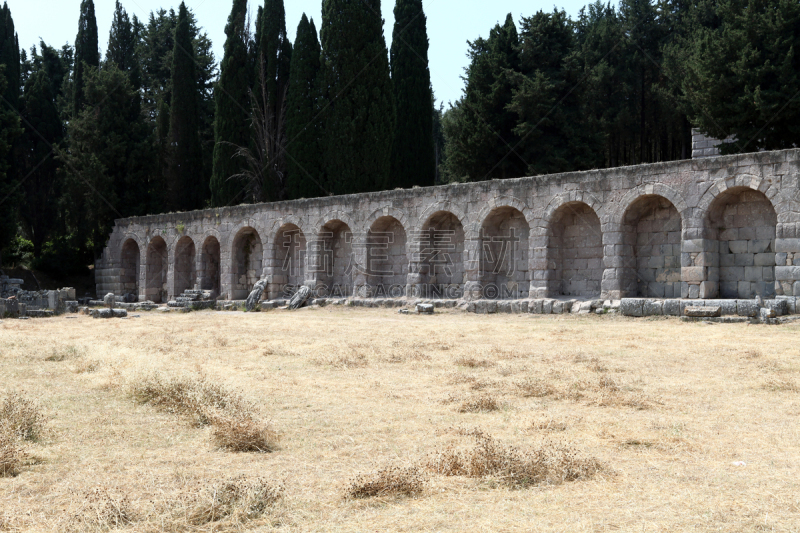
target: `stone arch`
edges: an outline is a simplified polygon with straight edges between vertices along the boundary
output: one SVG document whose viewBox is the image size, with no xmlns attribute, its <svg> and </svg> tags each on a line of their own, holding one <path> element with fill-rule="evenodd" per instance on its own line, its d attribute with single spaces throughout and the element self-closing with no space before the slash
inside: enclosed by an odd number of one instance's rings
<svg viewBox="0 0 800 533">
<path fill-rule="evenodd" d="M 221 246 L 218 238 L 213 235 L 209 235 L 204 239 L 198 263 L 198 276 L 200 289 L 206 291 L 211 291 L 211 298 L 217 298 L 221 293 Z"/>
<path fill-rule="evenodd" d="M 527 298 L 530 289 L 529 260 L 530 225 L 522 211 L 516 207 L 503 205 L 490 210 L 483 219 L 478 238 L 479 269 L 478 280 L 481 286 L 482 297 L 491 299 L 504 298 Z"/>
<path fill-rule="evenodd" d="M 133 294 L 138 300 L 139 294 L 139 282 L 141 258 L 141 249 L 137 240 L 133 238 L 129 237 L 125 239 L 121 249 L 120 258 L 120 281 L 123 294 Z"/>
<path fill-rule="evenodd" d="M 619 221 L 622 235 L 622 244 L 614 247 L 620 271 L 622 295 L 655 298 L 677 298 L 681 296 L 681 272 L 682 218 L 678 207 L 666 197 L 654 194 L 643 194 L 628 204 Z"/>
<path fill-rule="evenodd" d="M 231 299 L 236 300 L 246 299 L 256 282 L 261 278 L 263 267 L 263 247 L 260 235 L 257 230 L 249 225 L 240 229 L 233 238 L 231 253 L 232 262 L 231 269 Z"/>
<path fill-rule="evenodd" d="M 327 221 L 320 226 L 316 236 L 309 244 L 309 273 L 316 273 L 317 295 L 339 298 L 352 296 L 353 292 L 353 274 L 355 270 L 355 258 L 353 252 L 353 233 L 349 224 L 338 218 Z"/>
<path fill-rule="evenodd" d="M 705 252 L 688 255 L 693 265 L 703 265 L 706 269 L 707 282 L 719 282 L 719 297 L 724 298 L 737 298 L 744 299 L 757 297 L 772 298 L 775 294 L 776 243 L 778 215 L 774 205 L 765 192 L 747 185 L 740 185 L 723 189 L 709 204 L 704 213 Z"/>
<path fill-rule="evenodd" d="M 144 293 L 145 299 L 158 303 L 166 301 L 168 294 L 167 282 L 168 278 L 169 262 L 169 256 L 167 244 L 163 237 L 156 236 L 151 239 L 147 249 L 146 260 L 145 291 Z"/>
<path fill-rule="evenodd" d="M 415 227 L 411 223 L 411 221 L 404 211 L 390 206 L 387 206 L 376 210 L 367 217 L 365 226 L 368 234 L 378 221 L 383 218 L 393 218 L 398 221 L 403 230 L 403 234 L 405 237 L 407 231 L 413 235 Z M 405 245 L 410 246 L 410 242 L 407 240 Z M 411 250 L 406 250 L 407 252 Z"/>
<path fill-rule="evenodd" d="M 305 284 L 307 243 L 305 235 L 298 225 L 292 222 L 286 222 L 277 230 L 273 243 L 273 253 L 272 284 L 271 293 L 273 297 L 281 297 L 290 296 L 301 286 Z"/>
<path fill-rule="evenodd" d="M 603 236 L 600 219 L 595 208 L 590 204 L 580 200 L 575 200 L 561 204 L 550 212 L 550 205 L 546 212 L 548 224 L 546 228 L 547 242 L 547 291 L 550 296 L 567 296 L 596 297 L 601 295 L 604 266 Z M 574 197 L 586 198 L 586 195 L 575 195 Z M 596 206 L 600 204 L 595 199 L 592 203 Z"/>
<path fill-rule="evenodd" d="M 405 294 L 409 266 L 408 253 L 408 241 L 405 227 L 402 221 L 393 215 L 383 215 L 374 221 L 367 232 L 366 245 L 366 261 L 365 265 L 366 281 L 372 296 L 401 296 Z"/>
<path fill-rule="evenodd" d="M 669 201 L 683 219 L 688 208 L 686 201 L 680 193 L 671 187 L 660 183 L 649 183 L 641 185 L 629 190 L 616 205 L 616 208 L 609 214 L 609 222 L 615 225 L 621 226 L 624 222 L 624 218 L 630 209 L 640 198 L 645 197 L 659 196 Z"/>
<path fill-rule="evenodd" d="M 196 249 L 194 241 L 189 236 L 184 236 L 177 241 L 174 246 L 174 288 L 175 296 L 181 295 L 184 291 L 193 289 L 197 280 L 196 263 Z"/>
<path fill-rule="evenodd" d="M 519 212 L 530 228 L 535 225 L 535 219 L 531 210 L 525 202 L 515 197 L 503 196 L 490 199 L 474 219 L 472 219 L 465 227 L 467 241 L 479 241 L 482 227 L 488 217 L 494 212 L 500 209 L 509 208 Z M 463 215 L 460 220 L 464 221 L 469 220 Z"/>
<path fill-rule="evenodd" d="M 423 222 L 416 242 L 414 258 L 411 267 L 418 276 L 417 284 L 419 290 L 414 294 L 419 297 L 456 299 L 463 297 L 465 245 L 465 230 L 461 219 L 449 210 L 438 210 L 433 213 Z"/>
</svg>

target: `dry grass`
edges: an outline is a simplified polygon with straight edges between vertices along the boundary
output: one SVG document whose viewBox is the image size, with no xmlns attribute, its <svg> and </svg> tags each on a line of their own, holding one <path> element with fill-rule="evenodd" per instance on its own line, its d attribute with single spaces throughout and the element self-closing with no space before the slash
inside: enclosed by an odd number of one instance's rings
<svg viewBox="0 0 800 533">
<path fill-rule="evenodd" d="M 20 473 L 25 455 L 15 434 L 4 426 L 0 424 L 0 477 L 13 477 Z"/>
<path fill-rule="evenodd" d="M 422 494 L 428 481 L 427 477 L 423 471 L 417 466 L 404 467 L 388 466 L 374 472 L 358 475 L 345 489 L 345 498 L 381 498 L 401 496 L 416 496 Z"/>
<path fill-rule="evenodd" d="M 35 442 L 44 434 L 46 419 L 37 402 L 17 393 L 11 393 L 0 402 L 0 427 L 3 431 L 20 440 Z"/>
<path fill-rule="evenodd" d="M 578 481 L 590 479 L 606 468 L 597 460 L 592 458 L 582 458 L 570 447 L 548 443 L 536 449 L 520 449 L 502 444 L 490 436 L 482 433 L 474 436 L 475 444 L 472 448 L 460 450 L 453 446 L 434 454 L 427 462 L 428 469 L 437 474 L 448 476 L 464 476 L 476 478 L 492 478 L 506 485 L 517 488 L 548 484 L 552 485 L 572 481 Z"/>
<path fill-rule="evenodd" d="M 212 425 L 213 439 L 218 447 L 237 452 L 270 452 L 277 449 L 279 434 L 268 424 L 261 420 L 255 406 L 245 400 L 238 394 L 228 390 L 219 384 L 210 382 L 206 377 L 182 377 L 169 379 L 159 375 L 150 375 L 137 378 L 130 386 L 130 394 L 139 404 L 148 404 L 169 413 L 187 416 L 198 426 Z"/>
<path fill-rule="evenodd" d="M 438 531 L 569 532 L 628 531 L 697 532 L 800 531 L 800 396 L 792 388 L 800 376 L 799 325 L 762 326 L 685 324 L 675 320 L 646 321 L 594 316 L 476 316 L 448 310 L 431 317 L 398 314 L 392 310 L 331 307 L 298 312 L 150 314 L 128 321 L 96 321 L 86 317 L 0 322 L 0 401 L 23 390 L 47 416 L 45 436 L 29 441 L 13 435 L 14 476 L 0 477 L 0 530 L 45 532 L 114 530 L 132 533 L 254 531 L 273 532 Z M 418 465 L 425 488 L 408 499 L 401 490 L 364 499 L 342 496 L 359 476 L 379 486 L 390 479 L 365 465 Z M 229 453 L 230 448 L 262 450 L 261 420 L 282 431 L 274 453 Z M 489 395 L 501 409 L 459 413 L 462 402 Z M 262 479 L 281 483 L 264 482 L 268 497 L 252 497 Z M 462 474 L 446 475 L 445 463 Z"/>
<path fill-rule="evenodd" d="M 461 402 L 458 408 L 458 412 L 463 413 L 471 413 L 490 412 L 499 410 L 501 408 L 501 404 L 495 396 L 490 394 L 482 394 L 465 399 Z"/>
</svg>

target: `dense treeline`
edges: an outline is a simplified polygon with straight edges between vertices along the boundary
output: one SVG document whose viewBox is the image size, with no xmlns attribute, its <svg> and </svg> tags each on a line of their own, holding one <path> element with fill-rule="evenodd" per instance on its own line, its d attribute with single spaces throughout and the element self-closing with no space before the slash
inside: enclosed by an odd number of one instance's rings
<svg viewBox="0 0 800 533">
<path fill-rule="evenodd" d="M 7 260 L 32 259 L 36 267 L 63 274 L 75 266 L 88 265 L 101 250 L 116 218 L 163 212 L 471 180 L 499 178 L 689 158 L 692 127 L 737 141 L 724 147 L 728 152 L 791 147 L 800 143 L 800 99 L 795 98 L 799 81 L 800 8 L 795 0 L 621 0 L 619 7 L 594 2 L 572 19 L 563 11 L 539 12 L 515 22 L 511 16 L 469 44 L 464 95 L 448 109 L 435 106 L 428 63 L 428 34 L 421 0 L 396 0 L 391 51 L 386 48 L 380 1 L 323 0 L 320 25 L 302 15 L 293 44 L 288 38 L 283 0 L 264 0 L 252 22 L 247 0 L 232 0 L 223 55 L 218 65 L 209 40 L 186 5 L 151 13 L 146 22 L 130 16 L 117 0 L 104 57 L 92 0 L 82 0 L 74 46 L 53 47 L 44 42 L 21 51 L 8 5 L 0 10 L 0 250 Z"/>
</svg>

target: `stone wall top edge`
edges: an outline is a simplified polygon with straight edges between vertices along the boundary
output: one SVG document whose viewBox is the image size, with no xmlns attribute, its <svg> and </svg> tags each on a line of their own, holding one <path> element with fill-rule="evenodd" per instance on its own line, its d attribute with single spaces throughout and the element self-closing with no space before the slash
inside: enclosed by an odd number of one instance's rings
<svg viewBox="0 0 800 533">
<path fill-rule="evenodd" d="M 506 179 L 487 180 L 479 182 L 457 183 L 426 187 L 373 192 L 256 204 L 246 204 L 229 207 L 141 216 L 115 220 L 115 228 L 121 228 L 138 225 L 143 226 L 192 222 L 205 218 L 212 219 L 218 216 L 245 216 L 262 212 L 266 209 L 290 212 L 298 208 L 304 209 L 324 208 L 328 206 L 381 200 L 386 201 L 398 200 L 442 194 L 456 196 L 468 193 L 472 190 L 510 189 L 528 186 L 538 187 L 610 179 L 634 175 L 649 176 L 669 173 L 692 172 L 702 172 L 731 166 L 764 165 L 790 161 L 800 163 L 800 149 L 788 149 L 778 151 L 749 153 L 637 165 Z"/>
</svg>

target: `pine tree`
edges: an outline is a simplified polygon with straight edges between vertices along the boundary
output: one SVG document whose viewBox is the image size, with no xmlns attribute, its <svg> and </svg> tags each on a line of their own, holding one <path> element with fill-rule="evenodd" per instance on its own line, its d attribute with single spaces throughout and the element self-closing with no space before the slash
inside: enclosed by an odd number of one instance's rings
<svg viewBox="0 0 800 533">
<path fill-rule="evenodd" d="M 13 151 L 13 144 L 21 131 L 17 114 L 19 107 L 19 91 L 21 82 L 20 71 L 20 51 L 12 17 L 8 6 L 6 2 L 0 10 L 0 63 L 3 69 L 0 73 L 0 124 L 0 264 L 2 264 L 2 251 L 10 242 L 16 233 L 17 219 L 17 208 L 20 198 L 17 183 L 18 176 Z"/>
<path fill-rule="evenodd" d="M 321 132 L 321 123 L 318 118 L 320 59 L 321 50 L 315 25 L 304 13 L 298 26 L 293 50 L 288 88 L 286 124 L 287 137 L 287 189 L 290 198 L 308 198 L 320 196 L 327 192 L 320 186 L 322 163 L 320 150 Z"/>
<path fill-rule="evenodd" d="M 199 133 L 199 104 L 194 46 L 192 40 L 189 16 L 184 2 L 180 6 L 175 33 L 171 75 L 172 98 L 170 108 L 169 148 L 167 178 L 168 197 L 171 209 L 188 210 L 200 208 L 203 204 L 207 195 L 208 184 L 203 177 L 202 154 Z"/>
<path fill-rule="evenodd" d="M 414 185 L 434 185 L 436 169 L 433 135 L 433 99 L 428 61 L 428 38 L 422 0 L 398 0 L 394 9 L 395 21 L 391 51 L 391 75 L 397 118 L 392 151 L 391 187 L 409 188 Z"/>
<path fill-rule="evenodd" d="M 390 175 L 392 144 L 396 120 L 387 53 L 382 27 L 380 0 L 365 0 L 361 2 L 346 0 L 326 0 L 323 5 L 321 39 L 323 51 L 325 102 L 329 107 L 326 112 L 324 159 L 324 166 L 327 172 L 326 187 L 330 192 L 340 194 L 378 190 L 387 187 Z"/>
<path fill-rule="evenodd" d="M 474 181 L 489 179 L 518 177 L 525 174 L 527 164 L 513 148 L 518 145 L 520 139 L 514 131 L 517 125 L 517 114 L 508 109 L 514 95 L 514 84 L 509 73 L 520 73 L 519 35 L 510 13 L 502 26 L 498 24 L 491 31 L 488 39 L 479 38 L 470 43 L 470 64 L 466 70 L 466 85 L 462 99 L 457 102 L 454 110 L 446 115 L 443 125 L 448 142 L 446 148 L 447 172 L 454 179 L 468 179 Z"/>
<path fill-rule="evenodd" d="M 225 51 L 221 66 L 221 74 L 215 92 L 215 121 L 214 125 L 215 139 L 213 169 L 211 180 L 211 201 L 213 206 L 225 206 L 242 199 L 240 192 L 240 187 L 232 177 L 241 171 L 241 163 L 235 155 L 238 147 L 248 146 L 250 136 L 250 128 L 248 107 L 251 66 L 248 56 L 246 19 L 247 15 L 247 0 L 235 0 L 225 29 L 226 35 Z"/>
<path fill-rule="evenodd" d="M 57 223 L 58 201 L 62 191 L 57 175 L 58 165 L 52 154 L 53 146 L 59 146 L 64 136 L 64 128 L 58 112 L 53 83 L 41 62 L 26 82 L 22 102 L 22 113 L 24 118 L 25 132 L 18 144 L 18 164 L 27 177 L 23 185 L 24 198 L 20 205 L 20 216 L 25 232 L 32 242 L 35 257 L 40 257 L 43 245 L 52 235 Z"/>
<path fill-rule="evenodd" d="M 93 0 L 82 0 L 80 10 L 79 28 L 75 43 L 75 61 L 73 89 L 73 115 L 77 115 L 81 111 L 83 103 L 86 67 L 99 67 L 100 55 L 98 41 L 98 31 Z"/>
<path fill-rule="evenodd" d="M 127 13 L 118 0 L 116 0 L 116 5 L 110 33 L 106 55 L 106 62 L 116 64 L 117 68 L 128 73 L 134 88 L 141 88 L 141 71 L 136 53 L 139 36 L 137 32 L 136 24 L 132 23 Z M 134 22 L 138 22 L 134 16 Z"/>
</svg>

